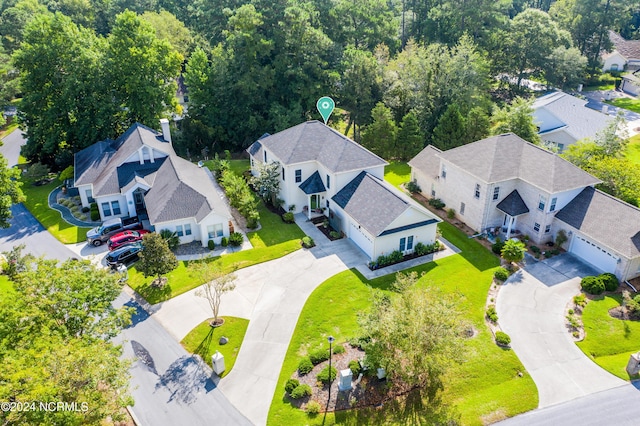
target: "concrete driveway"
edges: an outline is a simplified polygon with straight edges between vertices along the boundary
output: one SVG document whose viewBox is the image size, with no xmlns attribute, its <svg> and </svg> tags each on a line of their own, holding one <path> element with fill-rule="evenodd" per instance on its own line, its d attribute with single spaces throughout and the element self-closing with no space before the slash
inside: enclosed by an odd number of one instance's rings
<svg viewBox="0 0 640 426">
<path fill-rule="evenodd" d="M 536 384 L 539 392 L 539 407 L 544 407 L 572 400 L 576 398 L 624 385 L 627 383 L 602 369 L 589 359 L 575 344 L 565 325 L 564 308 L 580 290 L 580 280 L 583 276 L 599 274 L 595 270 L 572 255 L 566 253 L 547 260 L 531 264 L 510 277 L 499 293 L 496 307 L 501 327 L 512 339 L 512 347 Z"/>
</svg>

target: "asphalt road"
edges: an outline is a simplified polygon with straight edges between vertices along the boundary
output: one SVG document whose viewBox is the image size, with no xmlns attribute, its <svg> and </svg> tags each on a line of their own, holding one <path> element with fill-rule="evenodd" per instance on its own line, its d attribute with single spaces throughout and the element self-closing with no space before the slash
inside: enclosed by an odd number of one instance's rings
<svg viewBox="0 0 640 426">
<path fill-rule="evenodd" d="M 18 162 L 19 155 L 21 146 L 25 144 L 26 142 L 20 129 L 16 129 L 11 133 L 3 138 L 2 142 L 2 146 L 0 146 L 0 152 L 7 158 L 9 167 L 15 166 Z"/>
</svg>

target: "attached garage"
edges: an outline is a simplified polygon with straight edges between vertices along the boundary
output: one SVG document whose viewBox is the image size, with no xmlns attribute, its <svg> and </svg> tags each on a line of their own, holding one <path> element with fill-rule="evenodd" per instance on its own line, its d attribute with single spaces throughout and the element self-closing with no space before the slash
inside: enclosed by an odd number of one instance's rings
<svg viewBox="0 0 640 426">
<path fill-rule="evenodd" d="M 349 238 L 352 240 L 371 258 L 373 257 L 373 239 L 357 224 L 353 222 L 350 222 L 349 234 Z"/>
<path fill-rule="evenodd" d="M 575 234 L 569 251 L 604 272 L 608 272 L 615 273 L 618 261 L 619 258 L 602 246 L 586 237 Z"/>
</svg>

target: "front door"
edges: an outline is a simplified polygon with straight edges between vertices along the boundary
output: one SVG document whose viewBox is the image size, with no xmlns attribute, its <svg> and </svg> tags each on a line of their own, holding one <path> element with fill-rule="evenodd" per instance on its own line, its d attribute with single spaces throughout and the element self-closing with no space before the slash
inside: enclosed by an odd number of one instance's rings
<svg viewBox="0 0 640 426">
<path fill-rule="evenodd" d="M 311 196 L 311 209 L 315 209 L 319 208 L 318 197 L 318 195 L 314 195 L 316 194 L 312 195 Z"/>
<path fill-rule="evenodd" d="M 137 189 L 133 194 L 135 207 L 137 215 L 138 213 L 144 212 L 145 208 L 143 195 L 143 191 L 139 189 Z"/>
</svg>

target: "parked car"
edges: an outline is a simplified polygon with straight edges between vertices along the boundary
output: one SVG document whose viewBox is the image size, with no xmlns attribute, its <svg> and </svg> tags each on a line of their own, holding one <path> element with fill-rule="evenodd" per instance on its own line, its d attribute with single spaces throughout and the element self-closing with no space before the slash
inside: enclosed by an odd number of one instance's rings
<svg viewBox="0 0 640 426">
<path fill-rule="evenodd" d="M 116 234 L 125 230 L 142 230 L 142 225 L 137 217 L 132 217 L 130 218 L 115 218 L 106 221 L 100 226 L 87 231 L 87 242 L 95 246 L 99 246 L 103 243 L 108 241 L 108 239 Z"/>
<path fill-rule="evenodd" d="M 142 242 L 135 242 L 133 243 L 126 244 L 110 252 L 106 257 L 106 262 L 108 266 L 115 269 L 120 264 L 125 264 L 137 260 L 140 252 L 143 248 Z"/>
<path fill-rule="evenodd" d="M 140 241 L 142 240 L 143 235 L 150 232 L 146 230 L 142 230 L 134 231 L 128 230 L 116 234 L 108 239 L 108 246 L 110 251 L 114 250 L 120 247 L 125 244 Z"/>
</svg>

